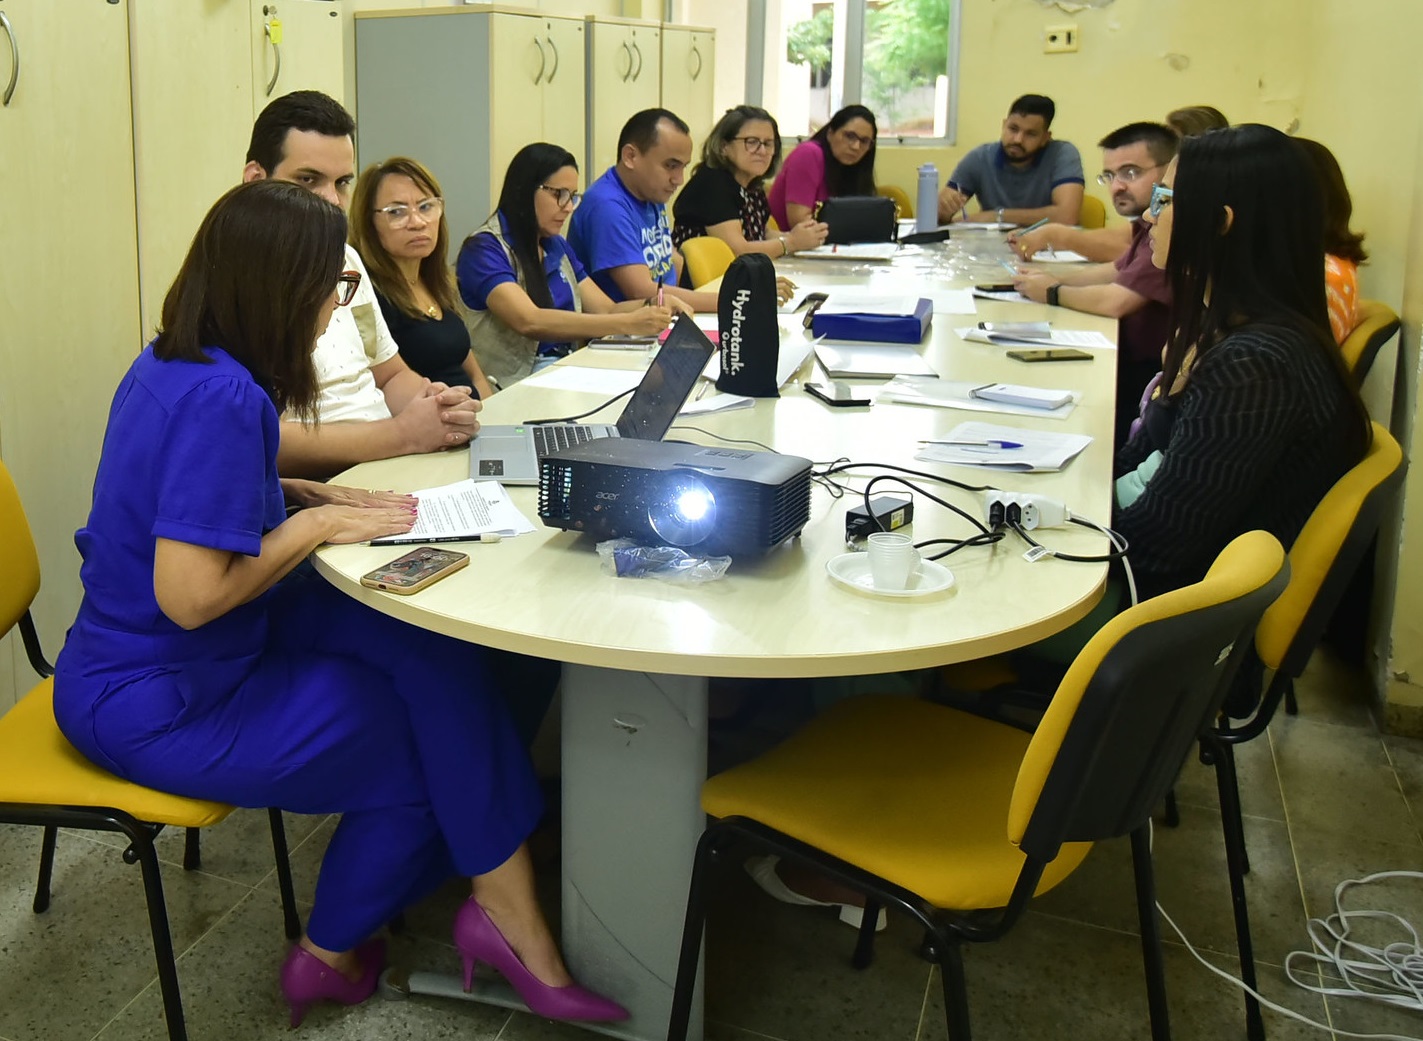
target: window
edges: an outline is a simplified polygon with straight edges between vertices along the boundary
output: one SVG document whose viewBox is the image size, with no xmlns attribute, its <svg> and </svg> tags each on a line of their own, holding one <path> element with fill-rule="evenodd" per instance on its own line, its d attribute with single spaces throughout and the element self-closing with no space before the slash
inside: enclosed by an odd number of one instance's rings
<svg viewBox="0 0 1423 1041">
<path fill-rule="evenodd" d="M 960 0 L 781 0 L 779 33 L 769 40 L 765 97 L 786 135 L 812 134 L 841 106 L 855 101 L 866 105 L 876 113 L 880 138 L 949 140 L 952 136 Z"/>
</svg>

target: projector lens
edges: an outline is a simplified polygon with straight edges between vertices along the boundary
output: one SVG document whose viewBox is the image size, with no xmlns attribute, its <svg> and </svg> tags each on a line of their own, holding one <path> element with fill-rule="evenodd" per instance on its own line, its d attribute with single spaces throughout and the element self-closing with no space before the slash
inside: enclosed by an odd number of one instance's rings
<svg viewBox="0 0 1423 1041">
<path fill-rule="evenodd" d="M 715 500 L 710 491 L 700 479 L 691 475 L 679 475 L 668 487 L 665 494 L 648 507 L 648 521 L 654 532 L 667 543 L 674 546 L 690 546 L 702 541 L 711 533 L 715 522 Z"/>
</svg>

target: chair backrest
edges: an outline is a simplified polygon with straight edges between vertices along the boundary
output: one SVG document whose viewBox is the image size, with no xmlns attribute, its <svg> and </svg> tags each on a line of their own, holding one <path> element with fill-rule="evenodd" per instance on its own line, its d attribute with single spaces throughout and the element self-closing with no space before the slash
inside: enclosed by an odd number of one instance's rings
<svg viewBox="0 0 1423 1041">
<path fill-rule="evenodd" d="M 907 192 L 895 185 L 882 184 L 876 186 L 877 193 L 881 196 L 889 198 L 894 201 L 898 210 L 897 219 L 911 219 L 915 217 L 914 205 Z"/>
<path fill-rule="evenodd" d="M 698 288 L 724 275 L 734 258 L 734 254 L 727 243 L 716 237 L 706 236 L 688 239 L 681 246 L 693 287 Z"/>
<path fill-rule="evenodd" d="M 1106 219 L 1106 212 L 1104 203 L 1096 197 L 1091 195 L 1084 195 L 1080 210 L 1078 224 L 1085 229 L 1100 229 L 1105 227 Z"/>
<path fill-rule="evenodd" d="M 1256 633 L 1256 650 L 1264 664 L 1291 679 L 1300 675 L 1380 524 L 1385 506 L 1403 475 L 1401 446 L 1382 425 L 1374 422 L 1372 444 L 1364 459 L 1339 479 L 1314 510 L 1289 551 L 1291 578 L 1286 591 L 1266 612 Z"/>
<path fill-rule="evenodd" d="M 38 592 L 40 584 L 39 560 L 34 540 L 15 485 L 8 469 L 0 461 L 0 575 L 4 576 L 0 584 L 0 637 L 9 632 L 26 613 Z"/>
<path fill-rule="evenodd" d="M 1067 671 L 1033 737 L 1019 771 L 1009 813 L 1009 836 L 1029 857 L 1052 861 L 1063 842 L 1096 841 L 1127 834 L 1144 823 L 1169 790 L 1186 756 L 1213 719 L 1262 613 L 1285 586 L 1288 565 L 1281 544 L 1270 534 L 1254 530 L 1235 539 L 1222 551 L 1202 581 L 1143 602 L 1119 614 L 1092 638 Z"/>
<path fill-rule="evenodd" d="M 1340 346 L 1346 365 L 1358 383 L 1362 384 L 1378 352 L 1400 329 L 1399 316 L 1387 305 L 1377 300 L 1361 299 L 1357 311 L 1358 323 Z"/>
</svg>

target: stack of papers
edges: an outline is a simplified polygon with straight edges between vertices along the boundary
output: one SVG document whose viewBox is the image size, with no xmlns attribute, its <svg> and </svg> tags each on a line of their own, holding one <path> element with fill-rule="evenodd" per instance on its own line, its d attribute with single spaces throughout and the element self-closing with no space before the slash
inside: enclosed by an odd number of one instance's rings
<svg viewBox="0 0 1423 1041">
<path fill-rule="evenodd" d="M 954 331 L 963 340 L 997 345 L 1045 347 L 1050 346 L 1109 349 L 1115 349 L 1113 342 L 1101 332 L 1080 330 L 1043 330 L 1039 328 L 1027 328 L 1041 323 L 1022 323 L 1023 329 L 985 329 L 980 326 L 958 328 Z"/>
<path fill-rule="evenodd" d="M 700 397 L 694 397 L 686 402 L 679 412 L 682 416 L 701 415 L 753 407 L 755 399 L 746 396 L 723 393 L 715 393 Z"/>
<path fill-rule="evenodd" d="M 802 366 L 809 355 L 813 345 L 811 341 L 782 338 L 779 345 L 777 369 L 777 386 L 784 386 Z M 702 377 L 715 383 L 720 377 L 720 352 L 715 352 L 709 359 L 702 372 Z"/>
<path fill-rule="evenodd" d="M 534 531 L 534 526 L 510 501 L 506 491 L 498 482 L 467 479 L 453 484 L 412 492 L 418 500 L 418 518 L 414 527 L 406 533 L 374 541 L 383 545 L 414 544 L 435 540 L 450 541 L 487 533 L 498 533 L 504 536 L 513 536 Z"/>
<path fill-rule="evenodd" d="M 888 378 L 898 376 L 936 377 L 937 375 L 915 346 L 906 344 L 884 344 L 821 340 L 815 346 L 816 358 L 831 378 Z"/>
<path fill-rule="evenodd" d="M 979 422 L 965 422 L 933 442 L 927 442 L 915 458 L 921 460 L 1020 472 L 1057 472 L 1092 442 L 1090 435 L 1061 434 L 993 425 Z"/>
<path fill-rule="evenodd" d="M 1071 392 L 1071 400 L 1055 408 L 1047 409 L 975 397 L 973 392 L 984 387 L 981 383 L 953 381 L 937 379 L 895 378 L 885 385 L 876 399 L 877 403 L 888 402 L 983 412 L 1062 419 L 1071 414 L 1080 398 L 1080 392 Z"/>
<path fill-rule="evenodd" d="M 1034 254 L 1030 259 L 1035 262 L 1070 263 L 1086 263 L 1090 262 L 1088 257 L 1071 250 L 1055 250 L 1049 247 Z"/>
<path fill-rule="evenodd" d="M 911 294 L 895 294 L 877 293 L 861 288 L 836 289 L 828 295 L 826 300 L 819 309 L 819 314 L 861 314 L 868 315 L 901 316 L 914 314 L 919 298 Z"/>
</svg>

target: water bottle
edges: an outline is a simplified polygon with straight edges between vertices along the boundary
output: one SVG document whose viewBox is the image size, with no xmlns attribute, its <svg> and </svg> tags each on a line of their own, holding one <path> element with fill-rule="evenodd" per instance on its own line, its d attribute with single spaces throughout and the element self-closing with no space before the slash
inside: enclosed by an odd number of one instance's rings
<svg viewBox="0 0 1423 1041">
<path fill-rule="evenodd" d="M 918 175 L 916 209 L 916 232 L 933 231 L 938 225 L 938 196 L 939 188 L 937 167 L 932 163 L 927 163 L 918 167 Z"/>
</svg>

